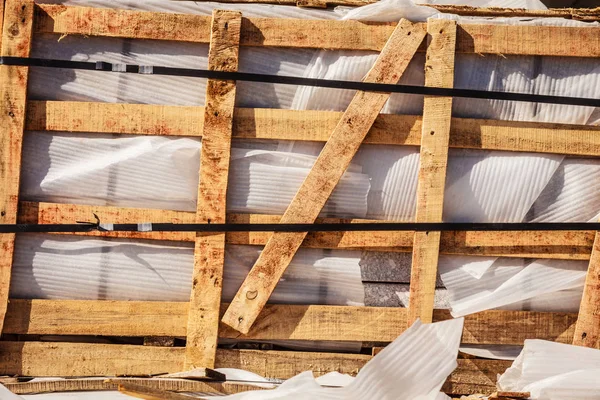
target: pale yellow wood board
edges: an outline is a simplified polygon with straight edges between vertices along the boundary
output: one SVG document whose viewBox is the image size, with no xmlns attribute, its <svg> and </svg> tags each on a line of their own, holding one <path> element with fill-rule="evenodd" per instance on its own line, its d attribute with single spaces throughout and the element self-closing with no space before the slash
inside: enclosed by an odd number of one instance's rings
<svg viewBox="0 0 600 400">
<path fill-rule="evenodd" d="M 282 217 L 281 223 L 313 223 L 322 209 L 390 95 L 386 93 L 363 92 L 359 91 L 354 97 L 314 164 L 311 170 Z M 277 232 L 272 235 L 223 317 L 222 322 L 243 333 L 247 333 L 305 238 L 307 232 Z M 397 83 L 425 36 L 425 32 L 421 27 L 406 20 L 402 20 L 365 78 L 364 82 Z"/>
<path fill-rule="evenodd" d="M 203 128 L 204 112 L 203 107 L 59 101 L 28 101 L 26 117 L 26 129 L 32 131 L 65 131 L 201 137 Z M 519 151 L 575 155 L 600 156 L 600 127 L 549 123 L 452 118 L 449 147 L 494 150 Z M 261 139 L 311 141 L 326 142 L 342 116 L 343 112 L 300 110 L 236 108 L 234 112 L 233 139 Z M 419 146 L 421 141 L 422 117 L 414 115 L 380 114 L 362 143 Z"/>
<path fill-rule="evenodd" d="M 24 128 L 28 75 L 29 67 L 0 65 L 0 96 L 2 103 L 2 109 L 0 113 L 0 224 L 15 224 L 17 219 L 22 147 Z M 1 56 L 30 57 L 34 4 L 33 0 L 7 0 L 4 9 L 5 14 L 3 23 Z M 0 239 L 0 333 L 1 333 L 8 300 L 14 249 L 15 234 L 1 234 Z"/>
<path fill-rule="evenodd" d="M 188 303 L 159 302 L 99 301 L 67 300 L 29 300 L 11 299 L 7 314 L 5 327 L 6 333 L 26 335 L 162 336 L 186 337 Z M 248 334 L 240 338 L 256 340 L 303 340 L 336 341 L 391 342 L 406 329 L 407 311 L 403 308 L 302 305 L 267 305 Z M 524 339 L 533 338 L 568 343 L 572 341 L 577 313 L 550 313 L 495 310 L 478 313 L 465 317 L 463 344 L 523 344 Z M 221 323 L 218 337 L 227 338 L 241 337 L 238 332 Z M 439 321 L 453 318 L 447 310 L 434 310 L 434 320 Z"/>
<path fill-rule="evenodd" d="M 38 20 L 35 31 L 41 33 L 72 34 L 166 40 L 175 40 L 192 42 L 209 43 L 210 33 L 210 17 L 204 16 L 54 5 L 39 5 Z M 395 23 L 367 23 L 359 21 L 345 21 L 265 18 L 243 18 L 241 44 L 247 46 L 289 47 L 381 51 L 395 27 Z M 586 57 L 600 57 L 600 43 L 598 39 L 598 27 L 515 26 L 509 25 L 465 24 L 459 25 L 457 40 L 457 52 L 464 53 L 511 55 L 516 54 Z"/>
<path fill-rule="evenodd" d="M 226 197 L 229 172 L 233 117 L 236 89 L 236 81 L 229 81 L 208 79 L 201 149 L 196 223 L 226 223 Z M 185 370 L 204 367 L 213 369 L 217 345 L 225 250 L 225 233 L 197 233 L 195 239 L 194 264 L 186 342 Z M 238 68 L 241 21 L 241 13 L 236 11 L 213 10 L 213 17 L 208 62 L 209 70 L 235 72 Z"/>
<path fill-rule="evenodd" d="M 69 392 L 111 390 L 115 390 L 119 384 L 137 384 L 146 387 L 177 392 L 198 392 L 220 394 L 231 394 L 251 390 L 258 390 L 262 389 L 255 386 L 225 382 L 210 382 L 193 380 L 181 379 L 139 378 L 113 378 L 104 380 L 91 378 L 80 378 L 78 379 L 69 379 L 49 380 L 30 382 L 5 384 L 5 386 L 15 394 L 33 394 L 59 392 Z"/>
<path fill-rule="evenodd" d="M 443 209 L 452 109 L 452 97 L 430 97 L 426 96 L 424 100 L 424 108 L 417 193 L 416 214 L 416 222 L 441 222 Z M 432 322 L 437 266 L 440 244 L 440 232 L 416 232 L 413 244 L 412 262 L 410 284 L 410 304 L 408 312 L 408 321 L 411 325 L 417 319 L 427 323 Z M 427 28 L 430 39 L 426 55 L 425 70 L 425 85 L 431 87 L 453 88 L 454 78 L 454 65 L 457 27 L 454 20 L 429 19 Z"/>
</svg>

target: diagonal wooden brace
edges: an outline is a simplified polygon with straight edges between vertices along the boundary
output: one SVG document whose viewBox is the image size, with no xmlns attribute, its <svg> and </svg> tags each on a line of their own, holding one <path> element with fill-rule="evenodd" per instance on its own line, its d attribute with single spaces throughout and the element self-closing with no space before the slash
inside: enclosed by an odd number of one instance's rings
<svg viewBox="0 0 600 400">
<path fill-rule="evenodd" d="M 587 273 L 581 302 L 573 340 L 573 344 L 576 345 L 600 349 L 600 232 L 597 232 L 595 238 Z"/>
<path fill-rule="evenodd" d="M 305 180 L 281 219 L 281 223 L 313 223 L 341 178 L 359 147 L 390 95 L 386 93 L 365 92 L 359 91 L 354 97 L 326 144 Z M 261 311 L 307 234 L 303 232 L 298 233 L 276 232 L 270 239 L 221 320 L 233 328 L 243 333 L 247 333 Z M 422 42 L 426 33 L 423 26 L 403 19 L 397 26 L 364 81 L 391 84 L 397 83 Z"/>
</svg>

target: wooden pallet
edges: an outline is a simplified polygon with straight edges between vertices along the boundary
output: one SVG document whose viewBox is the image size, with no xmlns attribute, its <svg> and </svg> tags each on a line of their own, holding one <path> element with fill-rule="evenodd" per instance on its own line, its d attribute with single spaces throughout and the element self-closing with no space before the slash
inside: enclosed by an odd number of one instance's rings
<svg viewBox="0 0 600 400">
<path fill-rule="evenodd" d="M 446 310 L 434 310 L 433 298 L 438 254 L 453 254 L 591 260 L 580 314 L 509 311 L 487 311 L 465 317 L 464 344 L 522 344 L 525 339 L 535 338 L 600 347 L 599 283 L 600 241 L 597 232 L 380 232 L 270 233 L 92 232 L 86 235 L 195 242 L 193 286 L 190 303 L 154 302 L 24 300 L 8 299 L 14 235 L 2 235 L 0 266 L 0 328 L 6 339 L 0 342 L 0 375 L 85 376 L 147 375 L 185 370 L 194 367 L 239 367 L 267 377 L 285 379 L 310 368 L 318 374 L 334 371 L 354 374 L 370 359 L 371 355 L 223 349 L 217 347 L 217 338 L 244 338 L 256 340 L 302 340 L 392 342 L 416 317 L 429 322 L 451 318 Z M 600 156 L 600 127 L 451 118 L 452 98 L 425 98 L 424 115 L 378 115 L 388 95 L 359 92 L 346 112 L 235 108 L 235 82 L 210 80 L 205 107 L 39 101 L 26 101 L 28 67 L 0 66 L 3 111 L 0 116 L 0 223 L 72 223 L 97 214 L 102 220 L 116 223 L 161 222 L 313 222 L 360 143 L 421 146 L 417 214 L 418 222 L 440 222 L 448 147 Z M 492 25 L 463 25 L 448 21 L 390 24 L 347 21 L 246 18 L 237 12 L 215 11 L 212 17 L 54 5 L 34 5 L 33 0 L 6 0 L 1 55 L 28 57 L 32 39 L 41 34 L 97 36 L 210 43 L 209 69 L 236 71 L 240 46 L 345 49 L 382 52 L 366 80 L 396 83 L 415 51 L 427 51 L 426 85 L 452 88 L 455 53 L 600 57 L 600 28 Z M 203 137 L 197 213 L 158 210 L 43 203 L 19 202 L 19 181 L 22 138 L 26 130 L 84 132 Z M 410 308 L 330 306 L 263 305 L 299 246 L 318 248 L 413 252 Z M 285 216 L 225 214 L 231 138 L 299 140 L 325 142 L 326 147 Z M 220 305 L 224 248 L 231 244 L 267 245 L 262 257 L 231 305 Z M 503 372 L 511 362 L 460 358 L 458 367 L 443 388 L 454 395 L 495 391 L 496 374 Z M 187 337 L 186 348 L 88 343 L 17 341 L 16 335 L 87 335 L 137 337 Z M 39 385 L 12 383 L 14 391 L 98 388 L 101 383 L 76 382 Z M 209 390 L 204 383 L 188 383 L 168 390 Z M 271 285 L 257 287 L 255 278 L 261 271 Z M 243 389 L 234 385 L 213 389 L 227 392 Z M 268 258 L 285 248 L 285 257 Z M 165 383 L 153 383 L 157 390 Z"/>
</svg>

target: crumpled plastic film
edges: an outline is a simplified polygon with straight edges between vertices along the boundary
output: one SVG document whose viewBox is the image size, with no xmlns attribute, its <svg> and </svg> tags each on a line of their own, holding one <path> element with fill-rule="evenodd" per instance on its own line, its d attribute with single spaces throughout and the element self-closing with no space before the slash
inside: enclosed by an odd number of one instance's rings
<svg viewBox="0 0 600 400">
<path fill-rule="evenodd" d="M 277 388 L 267 393 L 260 393 L 255 391 L 235 394 L 225 398 L 233 400 L 272 399 L 342 399 L 421 400 L 450 399 L 439 391 L 448 376 L 457 366 L 456 358 L 462 333 L 463 319 L 455 319 L 431 324 L 422 324 L 419 320 L 414 324 L 363 367 L 355 378 L 342 381 L 337 377 L 329 377 L 339 384 L 348 383 L 343 387 L 333 388 L 321 386 L 311 371 L 307 371 L 287 380 Z"/>
<path fill-rule="evenodd" d="M 582 287 L 584 282 L 588 263 L 584 261 L 554 260 L 539 259 L 534 261 L 515 258 L 500 258 L 490 266 L 485 263 L 475 264 L 470 261 L 477 261 L 478 257 L 466 256 L 440 256 L 438 269 L 441 277 L 449 292 L 453 317 L 462 316 L 477 312 L 502 306 L 533 298 L 537 296 L 570 289 Z M 478 267 L 484 271 L 477 271 Z"/>
<path fill-rule="evenodd" d="M 104 135 L 30 132 L 25 136 L 23 151 L 21 198 L 25 200 L 130 207 L 140 207 L 186 211 L 196 211 L 196 204 L 201 140 L 189 138 L 173 138 L 158 136 L 132 136 L 108 137 Z M 235 212 L 273 214 L 283 214 L 316 160 L 314 156 L 272 151 L 233 148 L 228 191 L 228 211 Z M 367 210 L 367 196 L 371 185 L 368 175 L 361 173 L 360 166 L 352 165 L 344 175 L 323 210 L 322 216 L 345 217 L 365 217 Z"/>
<path fill-rule="evenodd" d="M 189 302 L 193 264 L 193 243 L 183 243 L 121 239 L 92 238 L 25 233 L 17 236 L 11 279 L 10 296 L 16 298 L 101 300 L 172 301 Z M 364 292 L 361 281 L 359 262 L 361 254 L 345 251 L 325 251 L 317 249 L 300 249 L 270 298 L 272 303 L 306 304 L 364 305 Z M 223 302 L 231 300 L 260 252 L 260 248 L 252 246 L 227 245 L 226 250 L 223 290 Z"/>
<path fill-rule="evenodd" d="M 575 400 L 598 399 L 600 392 L 600 350 L 596 349 L 540 340 L 525 340 L 524 347 L 521 353 L 506 372 L 499 377 L 497 385 L 500 390 L 507 391 L 530 392 L 533 400 Z"/>
</svg>

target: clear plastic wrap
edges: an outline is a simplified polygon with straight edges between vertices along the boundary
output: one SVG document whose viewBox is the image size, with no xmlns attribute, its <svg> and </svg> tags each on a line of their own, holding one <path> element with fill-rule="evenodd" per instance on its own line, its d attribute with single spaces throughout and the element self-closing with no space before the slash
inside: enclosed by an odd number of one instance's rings
<svg viewBox="0 0 600 400">
<path fill-rule="evenodd" d="M 18 298 L 110 300 L 189 301 L 193 263 L 193 244 L 151 241 L 137 241 L 105 238 L 101 239 L 39 234 L 22 234 L 17 237 L 11 280 L 11 297 Z M 273 303 L 305 304 L 364 305 L 364 292 L 361 281 L 358 253 L 346 251 L 326 251 L 315 249 L 300 249 L 270 298 Z M 259 254 L 260 247 L 229 245 L 226 250 L 223 291 L 223 301 L 230 301 Z"/>
<path fill-rule="evenodd" d="M 268 395 L 269 399 L 304 399 L 308 398 L 329 399 L 338 399 L 425 400 L 444 399 L 449 398 L 439 392 L 447 377 L 457 366 L 456 360 L 464 319 L 456 319 L 432 324 L 422 324 L 419 320 L 415 323 L 362 368 L 354 379 L 344 378 L 345 386 L 334 388 L 322 387 L 314 377 L 312 371 L 306 371 L 286 381 Z M 265 399 L 268 394 L 257 392 L 247 392 L 228 396 L 227 399 L 240 400 Z M 339 377 L 333 377 L 338 383 L 342 382 Z"/>
<path fill-rule="evenodd" d="M 23 200 L 132 207 L 141 207 L 187 211 L 196 211 L 196 204 L 201 140 L 189 138 L 171 138 L 160 136 L 127 136 L 109 138 L 104 135 L 30 132 L 24 140 L 21 196 Z M 314 156 L 274 151 L 232 148 L 227 208 L 231 212 L 274 214 L 283 214 L 316 160 Z M 369 176 L 362 173 L 360 167 L 352 164 L 342 178 L 323 210 L 323 216 L 352 217 L 365 217 L 367 210 L 367 197 L 370 186 Z"/>
<path fill-rule="evenodd" d="M 539 340 L 525 340 L 524 348 L 512 365 L 498 380 L 498 389 L 506 391 L 530 392 L 533 400 L 577 400 L 598 399 L 600 392 L 600 350 L 596 349 Z"/>
<path fill-rule="evenodd" d="M 500 258 L 490 266 L 486 263 L 477 265 L 485 272 L 480 273 L 470 261 L 477 258 L 466 256 L 440 256 L 439 271 L 443 281 L 450 294 L 450 300 L 453 316 L 461 316 L 534 298 L 541 295 L 545 295 L 570 289 L 583 288 L 588 263 L 584 261 L 552 260 L 540 259 L 531 261 L 522 259 Z M 551 298 L 545 297 L 542 301 L 551 301 Z M 474 270 L 476 274 L 472 274 L 470 270 Z"/>
</svg>

